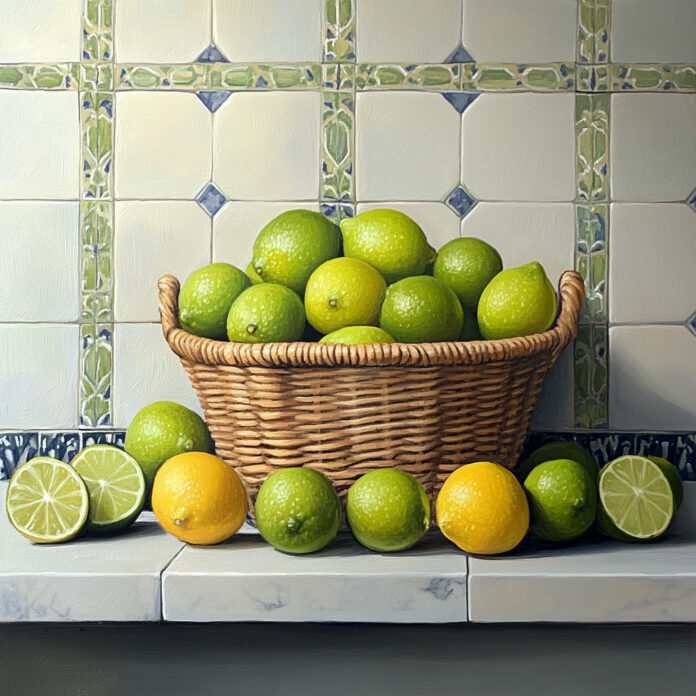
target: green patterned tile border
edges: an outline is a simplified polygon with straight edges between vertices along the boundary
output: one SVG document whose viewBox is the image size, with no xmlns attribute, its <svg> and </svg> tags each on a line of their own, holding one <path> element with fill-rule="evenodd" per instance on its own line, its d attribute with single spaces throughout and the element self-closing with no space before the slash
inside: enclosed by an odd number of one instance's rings
<svg viewBox="0 0 696 696">
<path fill-rule="evenodd" d="M 81 343 L 80 349 L 82 369 L 80 383 L 80 426 L 92 428 L 109 425 L 111 421 L 111 385 L 112 363 L 112 346 L 113 324 L 82 324 L 80 337 Z"/>
<path fill-rule="evenodd" d="M 323 51 L 324 61 L 332 61 L 336 62 L 347 61 L 355 61 L 355 0 L 325 0 L 325 24 L 323 30 Z"/>
<path fill-rule="evenodd" d="M 358 65 L 355 80 L 356 88 L 360 90 L 385 88 L 390 89 L 443 90 L 448 91 L 461 89 L 461 64 L 442 64 L 412 65 L 391 63 L 387 64 L 372 64 L 364 63 Z"/>
<path fill-rule="evenodd" d="M 577 201 L 605 201 L 609 199 L 608 157 L 610 98 L 608 94 L 582 94 L 578 93 L 575 100 L 576 108 Z"/>
<path fill-rule="evenodd" d="M 84 0 L 84 8 L 82 20 L 82 61 L 113 61 L 113 36 L 112 32 L 113 18 L 113 0 Z"/>
<path fill-rule="evenodd" d="M 494 64 L 462 63 L 461 68 L 461 89 L 469 91 L 509 90 L 516 91 L 575 91 L 575 67 L 573 63 L 555 63 L 542 65 L 528 64 Z"/>
<path fill-rule="evenodd" d="M 81 229 L 81 291 L 82 301 L 81 322 L 86 323 L 100 323 L 112 321 L 112 297 L 113 293 L 112 266 L 113 222 L 113 203 L 109 201 L 93 201 L 83 200 L 80 205 Z"/>
<path fill-rule="evenodd" d="M 112 185 L 112 173 L 111 169 L 112 155 L 113 109 L 113 92 L 81 92 L 82 150 L 82 197 L 86 199 L 103 199 L 111 197 Z"/>
<path fill-rule="evenodd" d="M 80 63 L 57 63 L 55 64 L 0 64 L 0 88 L 74 90 L 78 89 L 80 80 Z"/>
<path fill-rule="evenodd" d="M 586 296 L 581 319 L 584 322 L 607 323 L 607 231 L 609 223 L 609 206 L 605 204 L 576 205 L 576 232 L 575 267 L 584 279 Z"/>
<path fill-rule="evenodd" d="M 354 110 L 355 94 L 351 92 L 322 92 L 322 145 L 321 200 L 354 201 L 354 177 L 353 173 L 354 147 Z"/>
<path fill-rule="evenodd" d="M 576 65 L 576 91 L 581 92 L 606 92 L 610 91 L 611 84 L 610 75 L 610 67 L 607 65 L 595 65 L 591 66 L 583 65 Z"/>
<path fill-rule="evenodd" d="M 324 89 L 341 90 L 351 90 L 355 89 L 355 75 L 356 69 L 354 64 L 348 63 L 324 63 L 322 66 L 322 79 Z"/>
<path fill-rule="evenodd" d="M 614 64 L 611 67 L 611 91 L 633 90 L 638 91 L 669 91 L 696 92 L 696 64 L 632 64 L 628 65 Z"/>
<path fill-rule="evenodd" d="M 611 0 L 578 0 L 578 30 L 576 59 L 578 63 L 602 64 L 609 61 L 609 49 L 611 10 Z"/>
<path fill-rule="evenodd" d="M 608 423 L 608 373 L 607 368 L 608 346 L 608 330 L 605 324 L 581 324 L 574 348 L 574 371 L 575 393 L 574 397 L 575 427 L 583 429 L 606 428 Z"/>
</svg>

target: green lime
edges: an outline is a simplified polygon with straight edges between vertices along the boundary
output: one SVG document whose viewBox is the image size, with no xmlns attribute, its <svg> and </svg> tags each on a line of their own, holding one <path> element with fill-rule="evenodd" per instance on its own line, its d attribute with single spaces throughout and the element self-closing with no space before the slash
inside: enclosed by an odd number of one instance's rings
<svg viewBox="0 0 696 696">
<path fill-rule="evenodd" d="M 119 448 L 108 445 L 93 445 L 85 448 L 74 457 L 70 463 L 82 478 L 87 486 L 90 502 L 89 517 L 86 530 L 90 532 L 107 534 L 126 528 L 134 522 L 144 505 L 146 494 L 146 484 L 142 469 L 133 457 Z"/>
<path fill-rule="evenodd" d="M 80 533 L 86 524 L 89 512 L 89 497 L 86 485 L 77 472 L 68 464 L 49 457 L 36 457 L 21 465 L 14 473 L 8 485 L 6 496 L 6 510 L 9 520 L 16 530 L 35 543 L 51 543 L 67 541 Z"/>
<path fill-rule="evenodd" d="M 385 281 L 378 271 L 368 264 L 355 258 L 339 257 L 325 262 L 314 271 L 307 282 L 304 299 L 307 319 L 318 331 L 326 334 L 346 326 L 377 324 L 386 289 Z"/>
<path fill-rule="evenodd" d="M 252 284 L 256 285 L 264 282 L 262 278 L 257 274 L 252 262 L 249 262 L 245 270 L 245 273 L 250 280 Z"/>
<path fill-rule="evenodd" d="M 555 441 L 546 443 L 535 450 L 519 466 L 517 473 L 519 479 L 523 481 L 535 467 L 544 462 L 559 459 L 569 459 L 575 461 L 584 466 L 594 482 L 599 477 L 599 465 L 593 456 L 583 447 L 575 442 L 563 441 Z"/>
<path fill-rule="evenodd" d="M 275 548 L 288 553 L 302 554 L 316 551 L 322 548 L 334 538 L 340 525 L 341 509 L 339 498 L 330 481 L 322 474 L 309 468 L 293 467 L 278 470 L 266 479 L 259 490 L 255 505 L 255 519 L 257 527 L 263 538 Z"/>
<path fill-rule="evenodd" d="M 480 333 L 477 320 L 475 316 L 466 312 L 464 313 L 462 329 L 458 340 L 463 341 L 467 341 L 484 340 Z"/>
<path fill-rule="evenodd" d="M 350 487 L 347 498 L 346 511 L 348 522 L 353 533 L 358 542 L 372 550 L 384 552 L 399 551 L 410 547 L 420 540 L 430 526 L 430 504 L 423 487 L 412 475 L 397 469 L 376 469 L 362 476 Z"/>
<path fill-rule="evenodd" d="M 414 276 L 399 281 L 388 287 L 380 315 L 380 326 L 399 342 L 413 343 L 457 340 L 462 329 L 463 321 L 463 310 L 454 292 L 438 279 L 428 276 Z"/>
<path fill-rule="evenodd" d="M 345 256 L 359 259 L 368 263 L 380 272 L 388 285 L 408 276 L 423 274 L 432 256 L 433 250 L 429 245 L 421 228 L 408 216 L 398 211 L 387 209 L 376 209 L 363 212 L 352 218 L 346 218 L 340 222 Z"/>
<path fill-rule="evenodd" d="M 179 310 L 182 329 L 198 336 L 221 340 L 226 340 L 226 320 L 232 303 L 241 292 L 251 285 L 251 281 L 241 270 L 230 264 L 224 263 L 214 263 L 200 268 L 192 273 L 184 284 L 179 296 Z"/>
<path fill-rule="evenodd" d="M 523 484 L 529 500 L 533 532 L 542 539 L 555 542 L 569 541 L 582 535 L 591 527 L 595 519 L 597 503 L 595 481 L 582 465 L 570 459 L 557 459 L 542 463 L 535 467 L 526 478 Z"/>
<path fill-rule="evenodd" d="M 639 541 L 653 539 L 664 533 L 671 522 L 674 512 L 674 497 L 669 481 L 658 464 L 645 457 L 628 455 L 612 460 L 602 468 L 599 478 L 599 496 L 598 521 L 602 530 L 610 536 L 621 541 Z"/>
<path fill-rule="evenodd" d="M 533 262 L 522 266 L 502 271 L 495 276 L 485 288 L 480 298 L 477 311 L 480 331 L 485 339 L 499 339 L 524 336 L 543 332 L 550 328 L 554 321 L 556 313 L 556 294 L 541 264 Z"/>
<path fill-rule="evenodd" d="M 205 422 L 193 411 L 179 404 L 168 401 L 158 401 L 145 406 L 136 413 L 127 430 L 125 441 L 125 449 L 139 464 L 144 474 L 147 486 L 146 498 L 148 502 L 155 475 L 160 466 L 168 459 L 183 452 L 196 451 L 213 453 L 214 445 Z"/>
<path fill-rule="evenodd" d="M 233 303 L 227 319 L 227 333 L 230 341 L 249 343 L 284 342 L 297 341 L 302 335 L 305 328 L 305 312 L 302 302 L 297 294 L 285 286 L 273 283 L 262 283 L 251 287 L 244 291 Z"/>
<path fill-rule="evenodd" d="M 678 469 L 666 459 L 658 456 L 650 456 L 646 457 L 659 466 L 665 476 L 666 476 L 672 490 L 674 497 L 675 513 L 680 508 L 683 501 L 683 484 Z"/>
<path fill-rule="evenodd" d="M 503 268 L 502 260 L 497 250 L 487 243 L 477 238 L 468 237 L 455 239 L 447 243 L 438 251 L 433 268 L 433 275 L 441 280 L 453 290 L 462 304 L 463 309 L 472 311 L 476 310 L 479 299 L 485 287 Z"/>
<path fill-rule="evenodd" d="M 300 209 L 283 212 L 268 223 L 259 233 L 254 243 L 252 263 L 256 273 L 263 281 L 283 285 L 302 295 L 307 281 L 314 270 L 325 261 L 340 255 L 341 237 L 339 228 L 319 212 Z"/>
<path fill-rule="evenodd" d="M 358 344 L 370 344 L 393 343 L 395 339 L 381 328 L 373 326 L 347 326 L 332 332 L 321 339 L 319 343 Z"/>
</svg>

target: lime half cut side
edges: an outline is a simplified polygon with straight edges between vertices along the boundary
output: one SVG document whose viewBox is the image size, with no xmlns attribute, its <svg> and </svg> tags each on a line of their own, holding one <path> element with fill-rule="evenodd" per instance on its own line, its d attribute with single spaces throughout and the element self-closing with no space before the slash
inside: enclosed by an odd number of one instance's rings
<svg viewBox="0 0 696 696">
<path fill-rule="evenodd" d="M 108 445 L 92 445 L 84 449 L 73 458 L 71 464 L 84 481 L 88 489 L 90 501 L 90 511 L 87 532 L 108 534 L 122 529 L 133 523 L 144 506 L 146 485 L 142 469 L 132 456 L 116 447 Z"/>
<path fill-rule="evenodd" d="M 53 543 L 66 541 L 76 536 L 85 526 L 89 511 L 89 497 L 86 485 L 75 470 L 68 464 L 49 457 L 37 457 L 28 461 L 16 470 L 9 483 L 6 498 L 6 511 L 11 524 L 24 536 L 36 543 Z"/>
<path fill-rule="evenodd" d="M 602 469 L 599 479 L 599 495 L 601 504 L 600 521 L 605 531 L 615 538 L 622 540 L 649 540 L 659 536 L 668 528 L 674 513 L 674 497 L 668 480 L 658 465 L 643 456 L 622 456 L 609 463 Z"/>
</svg>

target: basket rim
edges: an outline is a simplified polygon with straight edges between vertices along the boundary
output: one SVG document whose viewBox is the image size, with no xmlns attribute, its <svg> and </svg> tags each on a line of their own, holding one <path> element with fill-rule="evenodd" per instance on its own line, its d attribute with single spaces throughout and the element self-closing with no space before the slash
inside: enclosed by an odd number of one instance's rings
<svg viewBox="0 0 696 696">
<path fill-rule="evenodd" d="M 212 366 L 229 366 L 253 368 L 314 367 L 428 367 L 478 364 L 511 360 L 549 351 L 556 357 L 577 335 L 580 313 L 584 297 L 584 283 L 580 274 L 572 270 L 566 270 L 559 279 L 559 310 L 553 326 L 545 332 L 527 336 L 496 340 L 423 343 L 356 344 L 352 345 L 306 342 L 249 344 L 215 340 L 190 334 L 180 327 L 178 307 L 180 284 L 177 278 L 170 274 L 163 275 L 158 282 L 160 315 L 163 334 L 172 351 L 182 359 L 194 363 Z"/>
</svg>

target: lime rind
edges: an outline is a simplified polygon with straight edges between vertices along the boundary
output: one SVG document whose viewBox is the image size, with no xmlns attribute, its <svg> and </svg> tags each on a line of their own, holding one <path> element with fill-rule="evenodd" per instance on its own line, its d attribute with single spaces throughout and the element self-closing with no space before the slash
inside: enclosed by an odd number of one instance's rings
<svg viewBox="0 0 696 696">
<path fill-rule="evenodd" d="M 89 497 L 86 485 L 77 472 L 67 463 L 48 457 L 36 457 L 22 465 L 15 471 L 9 483 L 6 495 L 6 513 L 11 524 L 21 534 L 35 543 L 55 543 L 67 541 L 78 535 L 84 529 L 89 513 Z"/>
<path fill-rule="evenodd" d="M 83 479 L 87 487 L 90 500 L 90 511 L 87 527 L 88 531 L 95 533 L 108 533 L 123 529 L 133 523 L 144 506 L 147 486 L 143 471 L 134 457 L 114 446 L 97 444 L 85 448 L 74 457 L 70 464 Z"/>
<path fill-rule="evenodd" d="M 657 538 L 666 531 L 674 515 L 674 497 L 668 480 L 658 465 L 644 457 L 627 455 L 614 460 L 602 469 L 599 479 L 599 496 L 603 521 L 605 526 L 609 523 L 609 533 L 617 531 L 620 538 L 626 537 L 633 540 L 647 540 Z"/>
</svg>

